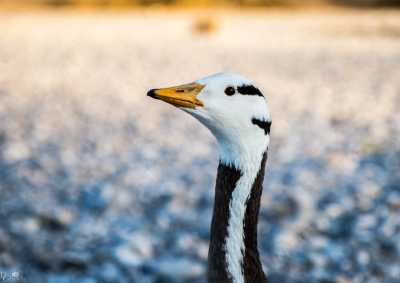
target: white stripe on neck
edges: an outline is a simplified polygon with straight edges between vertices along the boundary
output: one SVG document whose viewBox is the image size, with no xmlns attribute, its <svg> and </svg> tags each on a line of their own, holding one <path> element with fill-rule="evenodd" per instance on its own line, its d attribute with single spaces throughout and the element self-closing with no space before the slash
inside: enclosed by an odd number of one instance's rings
<svg viewBox="0 0 400 283">
<path fill-rule="evenodd" d="M 264 145 L 258 147 L 258 150 L 253 149 L 251 154 L 242 154 L 239 159 L 234 160 L 227 158 L 223 154 L 227 152 L 220 151 L 221 157 L 221 162 L 231 166 L 233 166 L 240 170 L 242 174 L 237 182 L 232 194 L 229 206 L 229 215 L 227 231 L 227 236 L 225 244 L 225 252 L 227 267 L 227 269 L 232 278 L 233 283 L 244 283 L 244 277 L 242 268 L 244 249 L 244 221 L 247 201 L 250 196 L 251 190 L 261 166 L 263 155 L 267 149 L 269 142 L 269 135 L 264 138 Z"/>
</svg>

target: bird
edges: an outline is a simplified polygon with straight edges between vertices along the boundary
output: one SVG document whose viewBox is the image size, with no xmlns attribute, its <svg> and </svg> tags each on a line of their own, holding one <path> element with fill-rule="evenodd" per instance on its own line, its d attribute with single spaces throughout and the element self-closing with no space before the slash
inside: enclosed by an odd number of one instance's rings
<svg viewBox="0 0 400 283">
<path fill-rule="evenodd" d="M 147 96 L 166 102 L 190 114 L 211 131 L 217 142 L 219 155 L 219 162 L 216 176 L 213 212 L 211 221 L 210 238 L 207 266 L 207 283 L 269 283 L 267 277 L 263 270 L 257 245 L 257 228 L 267 155 L 270 139 L 270 130 L 272 122 L 266 96 L 256 87 L 252 81 L 239 74 L 227 72 L 221 72 L 203 78 L 190 83 L 171 87 L 151 89 L 147 92 Z"/>
</svg>

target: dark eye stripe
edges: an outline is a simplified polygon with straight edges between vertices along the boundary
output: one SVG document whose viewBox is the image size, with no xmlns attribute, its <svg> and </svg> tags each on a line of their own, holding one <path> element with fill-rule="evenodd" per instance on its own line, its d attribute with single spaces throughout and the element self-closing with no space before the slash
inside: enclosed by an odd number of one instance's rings
<svg viewBox="0 0 400 283">
<path fill-rule="evenodd" d="M 267 135 L 270 133 L 270 129 L 272 122 L 270 121 L 266 121 L 254 118 L 252 118 L 252 123 L 264 130 L 266 136 Z"/>
<path fill-rule="evenodd" d="M 252 85 L 242 85 L 237 87 L 238 92 L 244 95 L 255 95 L 259 96 L 264 97 L 260 90 Z"/>
</svg>

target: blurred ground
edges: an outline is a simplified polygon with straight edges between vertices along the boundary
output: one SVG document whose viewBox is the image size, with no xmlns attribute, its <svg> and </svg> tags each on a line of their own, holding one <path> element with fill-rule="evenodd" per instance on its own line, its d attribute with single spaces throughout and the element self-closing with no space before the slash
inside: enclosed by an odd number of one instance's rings
<svg viewBox="0 0 400 283">
<path fill-rule="evenodd" d="M 273 114 L 272 143 L 265 182 L 260 223 L 260 246 L 264 264 L 273 282 L 396 283 L 400 277 L 400 113 L 400 11 L 337 12 L 207 13 L 206 21 L 197 12 L 164 14 L 147 12 L 80 14 L 47 13 L 31 14 L 1 14 L 0 22 L 0 272 L 21 272 L 27 282 L 67 283 L 72 282 L 203 282 L 207 252 L 217 154 L 212 136 L 191 117 L 167 105 L 144 97 L 147 89 L 191 81 L 208 74 L 223 70 L 236 71 L 254 79 L 268 97 Z M 212 28 L 198 29 L 199 21 L 211 22 Z"/>
</svg>

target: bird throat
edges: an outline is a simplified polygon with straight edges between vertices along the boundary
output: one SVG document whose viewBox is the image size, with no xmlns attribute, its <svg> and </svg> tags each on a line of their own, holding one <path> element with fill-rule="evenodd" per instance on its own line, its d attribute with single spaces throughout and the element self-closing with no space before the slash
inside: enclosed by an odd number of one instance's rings
<svg viewBox="0 0 400 283">
<path fill-rule="evenodd" d="M 267 279 L 263 271 L 257 246 L 257 226 L 265 167 L 268 153 L 264 153 L 260 164 L 257 166 L 258 172 L 248 173 L 236 168 L 231 165 L 226 165 L 220 162 L 218 169 L 215 191 L 215 196 L 213 214 L 211 226 L 211 234 L 208 259 L 208 283 L 268 283 Z"/>
</svg>

